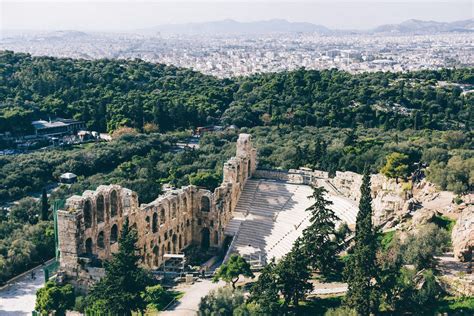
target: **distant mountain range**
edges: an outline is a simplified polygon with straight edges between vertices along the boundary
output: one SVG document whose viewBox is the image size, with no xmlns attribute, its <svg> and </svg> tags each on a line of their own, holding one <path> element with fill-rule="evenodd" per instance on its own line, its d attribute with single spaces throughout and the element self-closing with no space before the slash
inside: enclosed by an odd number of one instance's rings
<svg viewBox="0 0 474 316">
<path fill-rule="evenodd" d="M 158 32 L 166 34 L 185 34 L 189 35 L 196 34 L 257 34 L 282 33 L 329 33 L 332 31 L 324 26 L 303 22 L 291 22 L 281 19 L 276 19 L 264 21 L 246 22 L 240 22 L 229 19 L 224 20 L 198 23 L 174 24 L 163 25 L 151 28 L 140 30 L 142 32 Z"/>
<path fill-rule="evenodd" d="M 474 19 L 470 19 L 466 20 L 451 22 L 421 21 L 423 20 L 410 19 L 399 24 L 389 24 L 380 26 L 372 30 L 373 32 L 378 33 L 430 33 L 437 32 L 435 33 L 444 32 L 474 32 Z"/>
<path fill-rule="evenodd" d="M 388 24 L 379 26 L 369 30 L 345 30 L 331 29 L 321 25 L 305 22 L 292 22 L 282 19 L 276 19 L 264 21 L 246 22 L 241 22 L 229 19 L 224 20 L 198 23 L 174 24 L 169 24 L 143 29 L 118 32 L 85 32 L 73 30 L 43 31 L 36 31 L 32 30 L 22 31 L 10 31 L 0 32 L 0 40 L 21 36 L 28 36 L 33 37 L 38 40 L 86 39 L 94 34 L 98 34 L 114 36 L 121 34 L 144 36 L 160 34 L 165 35 L 215 35 L 219 36 L 226 35 L 257 35 L 287 33 L 316 33 L 324 35 L 367 34 L 395 34 L 393 35 L 414 34 L 446 33 L 453 32 L 474 32 L 474 19 L 451 22 L 446 22 L 426 21 L 411 19 L 398 24 Z"/>
<path fill-rule="evenodd" d="M 218 35 L 231 34 L 236 35 L 240 34 L 245 35 L 280 33 L 309 33 L 332 34 L 357 33 L 385 33 L 408 34 L 421 34 L 445 32 L 474 32 L 474 19 L 451 22 L 447 22 L 425 21 L 412 19 L 398 24 L 392 24 L 382 25 L 373 29 L 364 31 L 356 30 L 342 30 L 330 29 L 324 26 L 305 22 L 291 22 L 281 19 L 276 19 L 264 21 L 246 22 L 240 22 L 229 19 L 218 21 L 197 23 L 175 24 L 162 25 L 150 28 L 138 30 L 137 33 L 151 33 L 197 35 L 203 35 L 207 34 Z"/>
</svg>

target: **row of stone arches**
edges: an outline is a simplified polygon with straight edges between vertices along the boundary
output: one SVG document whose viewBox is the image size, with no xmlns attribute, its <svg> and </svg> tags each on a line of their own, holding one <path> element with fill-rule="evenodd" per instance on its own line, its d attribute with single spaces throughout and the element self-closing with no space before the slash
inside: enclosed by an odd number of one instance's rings
<svg viewBox="0 0 474 316">
<path fill-rule="evenodd" d="M 158 231 L 159 225 L 165 224 L 166 220 L 166 213 L 165 211 L 162 207 L 159 212 L 160 215 L 158 215 L 158 212 L 154 212 L 152 216 L 151 221 L 149 216 L 146 217 L 147 227 L 147 229 L 151 228 L 152 233 L 157 233 Z M 201 211 L 205 212 L 209 212 L 210 210 L 210 205 L 211 205 L 209 197 L 205 196 L 201 196 Z M 174 202 L 171 207 L 171 217 L 172 219 L 176 218 L 176 205 Z M 187 205 L 187 201 L 185 199 L 184 201 L 184 205 Z"/>
<path fill-rule="evenodd" d="M 113 189 L 109 196 L 109 203 L 110 213 L 107 209 L 104 195 L 100 193 L 97 197 L 95 201 L 95 209 L 93 204 L 90 199 L 86 199 L 84 203 L 83 208 L 84 224 L 86 228 L 92 227 L 94 220 L 98 224 L 104 222 L 106 219 L 106 215 L 109 214 L 111 218 L 121 214 L 119 199 L 117 191 Z"/>
<path fill-rule="evenodd" d="M 118 240 L 118 228 L 117 224 L 114 224 L 111 228 L 109 236 L 109 243 L 112 244 L 116 243 Z M 97 248 L 101 249 L 105 249 L 106 247 L 106 241 L 104 231 L 100 231 L 97 236 L 96 241 Z M 90 255 L 93 254 L 94 247 L 94 243 L 92 239 L 90 237 L 86 239 L 85 244 L 85 250 L 86 254 Z"/>
</svg>

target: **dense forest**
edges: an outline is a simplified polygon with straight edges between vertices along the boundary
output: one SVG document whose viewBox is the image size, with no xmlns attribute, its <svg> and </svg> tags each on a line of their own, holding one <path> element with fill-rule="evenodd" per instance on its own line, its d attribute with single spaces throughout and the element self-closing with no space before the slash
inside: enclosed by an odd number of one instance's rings
<svg viewBox="0 0 474 316">
<path fill-rule="evenodd" d="M 85 121 L 89 129 L 100 131 L 111 131 L 121 126 L 128 126 L 142 130 L 146 123 L 155 123 L 161 132 L 213 124 L 234 124 L 240 127 L 289 124 L 293 125 L 323 127 L 378 127 L 386 129 L 461 129 L 468 130 L 473 119 L 474 93 L 463 94 L 458 85 L 440 85 L 439 81 L 474 84 L 474 72 L 473 68 L 405 73 L 372 73 L 352 74 L 336 70 L 325 70 L 321 71 L 300 69 L 295 71 L 255 75 L 248 77 L 220 79 L 189 70 L 137 60 L 78 60 L 37 57 L 5 51 L 0 53 L 0 133 L 8 131 L 20 134 L 30 132 L 32 119 L 55 117 L 74 118 Z"/>
</svg>

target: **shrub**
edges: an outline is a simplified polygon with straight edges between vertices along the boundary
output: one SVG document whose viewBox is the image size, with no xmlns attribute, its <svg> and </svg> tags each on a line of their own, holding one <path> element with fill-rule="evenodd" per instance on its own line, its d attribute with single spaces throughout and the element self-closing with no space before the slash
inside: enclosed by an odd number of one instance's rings
<svg viewBox="0 0 474 316">
<path fill-rule="evenodd" d="M 73 286 L 69 284 L 62 286 L 57 285 L 52 281 L 48 281 L 45 286 L 37 291 L 35 309 L 43 315 L 48 315 L 52 313 L 55 315 L 64 315 L 67 309 L 72 309 L 75 304 L 75 298 Z"/>
<path fill-rule="evenodd" d="M 164 309 L 173 299 L 176 295 L 173 294 L 180 294 L 165 290 L 161 285 L 156 285 L 154 286 L 147 286 L 142 296 L 147 304 L 147 309 L 158 311 L 164 310 Z"/>
<path fill-rule="evenodd" d="M 424 226 L 420 227 L 417 233 L 409 235 L 402 247 L 402 255 L 403 261 L 407 264 L 414 264 L 418 270 L 434 267 L 435 263 L 434 256 L 442 253 L 444 248 L 448 246 L 450 242 L 450 237 L 447 230 L 439 227 L 435 223 L 431 223 Z"/>
<path fill-rule="evenodd" d="M 231 316 L 235 310 L 239 308 L 243 305 L 245 305 L 245 301 L 244 296 L 242 292 L 238 290 L 234 290 L 228 286 L 210 292 L 207 296 L 203 297 L 199 305 L 199 309 L 200 315 L 204 316 L 208 315 Z"/>
</svg>

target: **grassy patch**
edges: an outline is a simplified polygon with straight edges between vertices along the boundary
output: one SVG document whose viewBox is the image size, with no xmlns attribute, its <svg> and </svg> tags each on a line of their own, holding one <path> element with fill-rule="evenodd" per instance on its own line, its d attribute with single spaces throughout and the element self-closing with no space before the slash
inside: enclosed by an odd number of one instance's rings
<svg viewBox="0 0 474 316">
<path fill-rule="evenodd" d="M 155 314 L 159 311 L 165 310 L 163 309 L 168 306 L 173 300 L 178 300 L 184 296 L 184 292 L 178 291 L 174 291 L 170 290 L 165 293 L 167 293 L 166 297 L 162 300 L 158 302 L 152 304 L 148 304 L 146 312 L 146 315 L 157 315 Z"/>
<path fill-rule="evenodd" d="M 452 315 L 474 315 L 474 297 L 463 297 L 459 298 L 453 297 L 446 297 L 441 299 L 436 308 L 436 313 L 447 313 L 451 316 Z"/>
<path fill-rule="evenodd" d="M 387 250 L 395 235 L 395 231 L 389 231 L 391 232 L 386 232 L 379 235 L 378 237 L 381 245 L 384 250 Z"/>
<path fill-rule="evenodd" d="M 321 298 L 317 298 L 309 299 L 300 303 L 300 305 L 296 308 L 291 308 L 290 311 L 297 315 L 313 315 L 311 316 L 320 315 L 324 315 L 326 311 L 332 308 L 336 308 L 342 306 L 342 301 L 344 296 L 332 296 L 334 297 Z"/>
<path fill-rule="evenodd" d="M 434 220 L 433 218 L 433 223 L 434 223 L 441 228 L 445 229 L 451 234 L 453 228 L 456 222 L 456 221 L 445 216 L 435 216 Z"/>
</svg>

